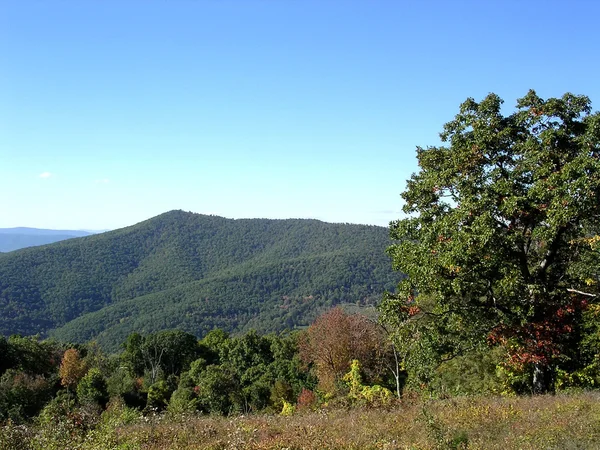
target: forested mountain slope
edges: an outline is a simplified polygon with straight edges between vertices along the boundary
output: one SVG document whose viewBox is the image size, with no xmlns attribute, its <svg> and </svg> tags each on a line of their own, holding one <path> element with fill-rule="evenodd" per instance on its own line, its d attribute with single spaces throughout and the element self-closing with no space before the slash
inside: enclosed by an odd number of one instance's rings
<svg viewBox="0 0 600 450">
<path fill-rule="evenodd" d="M 128 228 L 0 255 L 0 333 L 6 335 L 14 333 L 52 335 L 71 341 L 97 340 L 109 348 L 115 348 L 131 331 L 148 332 L 177 327 L 200 336 L 215 326 L 231 331 L 242 331 L 252 327 L 265 332 L 307 324 L 324 307 L 336 303 L 372 303 L 378 301 L 383 291 L 394 289 L 399 275 L 392 270 L 384 249 L 390 244 L 387 229 L 375 226 L 330 224 L 314 220 L 295 219 L 285 220 L 250 219 L 236 220 L 176 211 L 171 211 Z"/>
</svg>

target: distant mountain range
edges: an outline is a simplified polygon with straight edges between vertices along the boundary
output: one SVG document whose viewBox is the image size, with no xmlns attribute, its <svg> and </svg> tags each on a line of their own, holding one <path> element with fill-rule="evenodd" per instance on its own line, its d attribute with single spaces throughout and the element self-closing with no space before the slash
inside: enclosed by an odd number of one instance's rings
<svg viewBox="0 0 600 450">
<path fill-rule="evenodd" d="M 9 252 L 23 248 L 49 244 L 60 241 L 73 238 L 87 236 L 94 233 L 85 231 L 75 230 L 55 230 L 20 227 L 15 228 L 0 228 L 0 252 Z"/>
<path fill-rule="evenodd" d="M 265 332 L 304 326 L 310 323 L 318 313 L 335 304 L 349 303 L 357 305 L 376 304 L 385 290 L 393 290 L 401 276 L 393 270 L 385 249 L 391 244 L 386 227 L 326 223 L 315 220 L 230 219 L 176 211 L 171 211 L 133 226 L 108 232 L 0 254 L 0 334 L 39 334 L 75 342 L 96 340 L 107 349 L 115 349 L 132 332 L 152 332 L 169 328 L 179 328 L 201 336 L 216 326 L 231 332 L 242 332 L 252 328 Z"/>
</svg>

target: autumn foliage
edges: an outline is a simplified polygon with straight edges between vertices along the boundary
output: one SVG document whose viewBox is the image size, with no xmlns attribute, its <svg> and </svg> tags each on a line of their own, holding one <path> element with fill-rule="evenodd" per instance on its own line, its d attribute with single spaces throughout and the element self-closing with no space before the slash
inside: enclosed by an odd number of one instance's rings
<svg viewBox="0 0 600 450">
<path fill-rule="evenodd" d="M 384 339 L 381 328 L 375 323 L 363 315 L 353 315 L 345 313 L 341 308 L 337 307 L 321 315 L 308 329 L 300 341 L 300 357 L 306 363 L 312 363 L 318 378 L 320 389 L 329 392 L 335 391 L 336 385 L 349 370 L 352 360 L 356 359 L 360 361 L 364 371 L 370 381 L 377 381 L 383 372 L 382 363 L 382 353 Z"/>
<path fill-rule="evenodd" d="M 84 377 L 87 372 L 87 366 L 80 356 L 78 350 L 72 348 L 65 351 L 59 370 L 59 375 L 61 379 L 61 384 L 66 387 L 69 388 L 76 386 L 80 379 Z"/>
</svg>

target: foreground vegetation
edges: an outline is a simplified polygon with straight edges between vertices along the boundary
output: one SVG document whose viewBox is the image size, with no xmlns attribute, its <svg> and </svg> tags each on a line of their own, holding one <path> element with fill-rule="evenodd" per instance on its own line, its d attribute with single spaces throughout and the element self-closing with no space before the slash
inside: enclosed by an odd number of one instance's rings
<svg viewBox="0 0 600 450">
<path fill-rule="evenodd" d="M 83 423 L 81 419 L 83 412 L 76 412 L 57 421 L 24 426 L 8 424 L 0 430 L 0 448 L 5 449 L 147 449 L 324 449 L 540 449 L 592 449 L 600 447 L 600 397 L 597 392 L 566 395 L 504 398 L 463 397 L 424 401 L 403 400 L 386 408 L 322 408 L 316 411 L 298 412 L 291 416 L 273 415 L 257 415 L 226 417 L 187 415 L 154 415 L 145 417 L 119 404 L 113 404 L 101 415 L 89 410 Z"/>
<path fill-rule="evenodd" d="M 429 383 L 415 384 L 420 379 L 395 363 L 398 353 L 383 328 L 369 318 L 336 308 L 320 316 L 307 330 L 287 335 L 260 335 L 253 331 L 237 338 L 216 329 L 202 339 L 180 331 L 168 331 L 147 335 L 133 334 L 123 343 L 121 353 L 107 356 L 96 345 L 71 345 L 14 336 L 0 343 L 0 449 L 68 449 L 316 448 L 422 448 L 597 448 L 600 444 L 600 392 L 588 390 L 598 388 L 600 371 L 590 369 L 583 378 L 566 373 L 555 381 L 556 395 L 518 397 L 526 383 L 501 363 L 506 350 L 499 347 L 475 351 L 442 363 L 429 376 Z"/>
</svg>

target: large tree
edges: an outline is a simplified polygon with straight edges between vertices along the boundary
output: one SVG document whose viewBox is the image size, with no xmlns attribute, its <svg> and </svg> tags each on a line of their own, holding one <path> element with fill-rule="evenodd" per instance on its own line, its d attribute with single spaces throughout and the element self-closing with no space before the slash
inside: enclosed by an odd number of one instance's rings
<svg viewBox="0 0 600 450">
<path fill-rule="evenodd" d="M 153 384 L 161 379 L 165 379 L 170 375 L 178 376 L 199 356 L 200 350 L 197 339 L 194 335 L 180 330 L 166 330 L 144 336 L 133 332 L 122 345 L 124 351 L 121 355 L 121 360 L 128 369 L 131 376 L 147 376 L 147 383 Z"/>
<path fill-rule="evenodd" d="M 566 94 L 560 98 L 542 99 L 532 90 L 517 103 L 516 111 L 506 116 L 501 111 L 502 100 L 492 93 L 479 103 L 470 98 L 462 104 L 454 120 L 446 124 L 440 136 L 444 146 L 416 148 L 420 170 L 411 177 L 403 194 L 405 218 L 391 223 L 391 236 L 397 241 L 389 250 L 395 268 L 407 275 L 395 295 L 389 295 L 382 305 L 383 319 L 398 326 L 425 314 L 445 330 L 436 341 L 442 359 L 480 342 L 504 344 L 510 351 L 511 362 L 530 369 L 534 393 L 550 389 L 553 370 L 559 362 L 575 358 L 574 351 L 581 334 L 581 314 L 598 296 L 598 227 L 600 216 L 600 114 L 592 112 L 588 97 Z M 434 305 L 425 311 L 421 305 L 421 298 Z"/>
</svg>

